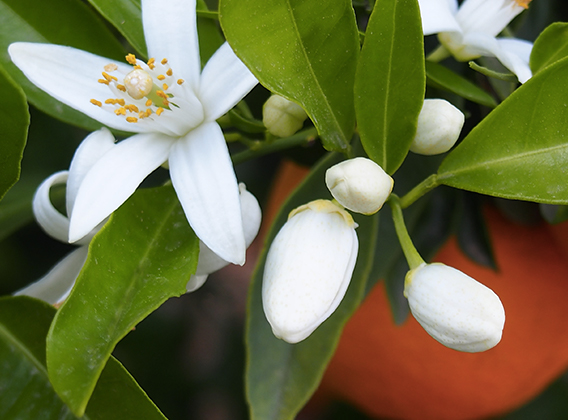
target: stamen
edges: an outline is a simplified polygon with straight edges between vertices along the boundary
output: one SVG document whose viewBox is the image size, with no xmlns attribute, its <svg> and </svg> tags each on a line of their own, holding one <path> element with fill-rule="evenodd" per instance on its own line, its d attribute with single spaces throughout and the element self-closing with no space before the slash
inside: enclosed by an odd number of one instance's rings
<svg viewBox="0 0 568 420">
<path fill-rule="evenodd" d="M 135 65 L 134 68 L 136 70 L 142 70 L 142 67 L 139 65 Z"/>
<path fill-rule="evenodd" d="M 104 66 L 104 70 L 108 72 L 112 72 L 118 69 L 118 66 L 116 64 L 112 63 L 111 63 Z"/>
<path fill-rule="evenodd" d="M 148 66 L 152 71 L 155 67 L 155 58 L 150 58 L 147 63 Z"/>
<path fill-rule="evenodd" d="M 184 80 L 182 79 L 178 79 L 177 82 L 178 85 L 180 85 L 184 83 Z"/>
<path fill-rule="evenodd" d="M 165 79 L 166 77 L 163 75 L 159 75 L 158 74 L 157 79 L 161 81 Z"/>
<path fill-rule="evenodd" d="M 125 106 L 125 100 L 121 98 L 117 98 L 116 100 L 116 104 L 117 103 L 122 106 Z"/>
<path fill-rule="evenodd" d="M 160 97 L 167 100 L 168 98 L 167 93 L 166 95 L 163 91 L 159 90 L 155 92 L 157 93 L 156 94 Z"/>
<path fill-rule="evenodd" d="M 169 101 L 167 100 L 163 100 L 163 102 L 162 102 L 165 107 L 169 107 Z"/>
<path fill-rule="evenodd" d="M 126 92 L 126 88 L 125 86 L 120 84 L 116 84 L 116 88 L 121 91 Z"/>
<path fill-rule="evenodd" d="M 126 121 L 131 123 L 135 123 L 139 120 L 135 117 L 126 117 Z"/>
<path fill-rule="evenodd" d="M 173 72 L 171 68 L 169 69 L 168 69 L 166 73 L 168 76 L 172 76 Z"/>
<path fill-rule="evenodd" d="M 98 81 L 99 83 L 109 85 L 109 81 L 105 79 L 98 79 Z"/>
<path fill-rule="evenodd" d="M 159 116 L 160 116 L 164 109 L 163 108 L 159 108 L 156 110 L 156 114 Z"/>
<path fill-rule="evenodd" d="M 115 81 L 119 80 L 114 76 L 112 76 L 106 73 L 107 72 L 102 72 L 103 77 L 108 81 L 110 82 L 114 80 Z"/>
<path fill-rule="evenodd" d="M 125 58 L 128 63 L 132 65 L 136 65 L 136 58 L 134 54 L 128 54 Z"/>
<path fill-rule="evenodd" d="M 145 106 L 149 107 L 150 106 L 151 106 L 153 102 L 152 101 L 151 99 L 148 99 L 145 104 Z"/>
<path fill-rule="evenodd" d="M 161 64 L 163 65 L 167 64 L 168 60 L 165 58 L 161 60 Z"/>
<path fill-rule="evenodd" d="M 529 3 L 533 0 L 514 0 L 517 4 L 525 9 L 529 9 L 528 8 Z"/>
<path fill-rule="evenodd" d="M 94 105 L 101 107 L 102 105 L 103 104 L 99 101 L 94 99 L 91 99 L 90 102 L 91 103 Z"/>
<path fill-rule="evenodd" d="M 147 109 L 145 112 L 146 117 L 148 117 L 152 114 L 152 110 L 151 109 Z"/>
<path fill-rule="evenodd" d="M 108 98 L 110 99 L 105 100 L 105 104 L 113 104 L 113 105 L 117 103 L 116 99 L 114 99 Z"/>
<path fill-rule="evenodd" d="M 149 94 L 152 90 L 153 86 L 153 81 L 151 77 L 147 72 L 143 70 L 138 69 L 132 71 L 126 75 L 124 79 L 124 83 L 127 92 L 132 98 L 136 99 L 140 99 L 144 97 Z"/>
<path fill-rule="evenodd" d="M 129 104 L 124 106 L 125 109 L 131 112 L 139 112 L 139 111 L 138 107 L 132 104 Z"/>
<path fill-rule="evenodd" d="M 125 108 L 121 107 L 122 108 L 118 108 L 114 110 L 115 114 L 118 115 L 126 115 L 126 111 Z"/>
<path fill-rule="evenodd" d="M 163 87 L 163 90 L 167 90 L 169 86 L 165 83 L 164 83 L 162 87 Z"/>
</svg>

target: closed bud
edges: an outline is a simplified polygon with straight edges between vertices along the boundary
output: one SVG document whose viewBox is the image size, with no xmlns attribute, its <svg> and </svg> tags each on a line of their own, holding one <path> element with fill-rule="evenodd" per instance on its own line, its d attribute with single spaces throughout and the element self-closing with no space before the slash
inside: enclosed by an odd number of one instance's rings
<svg viewBox="0 0 568 420">
<path fill-rule="evenodd" d="M 485 351 L 497 345 L 501 339 L 505 318 L 504 308 L 498 296 L 490 289 L 458 270 L 440 263 L 423 264 L 408 272 L 406 276 L 404 294 L 407 298 L 412 314 L 429 335 L 445 346 L 455 350 L 472 353 Z"/>
<path fill-rule="evenodd" d="M 302 126 L 307 117 L 306 112 L 297 104 L 281 96 L 273 94 L 266 102 L 263 107 L 263 123 L 270 133 L 278 137 L 289 137 L 298 131 Z"/>
<path fill-rule="evenodd" d="M 393 179 L 377 164 L 371 160 L 366 158 L 359 157 L 344 161 L 335 165 L 327 170 L 325 178 L 326 184 L 333 197 L 343 206 L 348 209 L 355 212 L 365 214 L 372 214 L 378 211 L 383 205 L 388 198 L 393 188 Z"/>
<path fill-rule="evenodd" d="M 425 155 L 434 155 L 444 153 L 451 149 L 458 139 L 465 120 L 464 114 L 457 108 L 445 100 L 439 99 L 425 99 L 418 120 L 417 132 L 409 150 L 415 153 Z"/>
<path fill-rule="evenodd" d="M 274 239 L 267 256 L 264 272 L 262 295 L 264 311 L 275 336 L 291 343 L 296 343 L 306 338 L 335 311 L 346 293 L 355 265 L 358 249 L 358 240 L 355 231 L 356 225 L 351 216 L 342 208 L 328 200 L 316 200 L 298 208 L 291 213 L 288 220 Z"/>
</svg>

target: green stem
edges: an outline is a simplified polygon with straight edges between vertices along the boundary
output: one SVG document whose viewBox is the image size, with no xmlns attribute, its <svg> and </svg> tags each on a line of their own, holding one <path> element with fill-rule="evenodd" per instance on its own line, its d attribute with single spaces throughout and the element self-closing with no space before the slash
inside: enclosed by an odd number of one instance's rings
<svg viewBox="0 0 568 420">
<path fill-rule="evenodd" d="M 310 128 L 302 131 L 290 137 L 279 139 L 271 143 L 267 143 L 261 142 L 262 146 L 256 148 L 243 151 L 235 154 L 232 157 L 233 164 L 236 165 L 260 156 L 299 146 L 306 145 L 312 141 L 317 137 L 317 130 L 314 128 Z"/>
<path fill-rule="evenodd" d="M 388 201 L 392 211 L 392 216 L 396 232 L 404 254 L 408 264 L 411 270 L 425 263 L 413 244 L 406 228 L 403 215 L 399 197 L 395 194 L 391 194 Z"/>
<path fill-rule="evenodd" d="M 408 207 L 421 197 L 438 186 L 439 184 L 436 173 L 428 177 L 421 182 L 417 185 L 400 199 L 400 204 L 403 209 Z"/>
<path fill-rule="evenodd" d="M 439 62 L 443 60 L 451 55 L 449 51 L 442 45 L 439 45 L 436 49 L 431 52 L 426 58 L 426 60 L 433 62 Z"/>
</svg>

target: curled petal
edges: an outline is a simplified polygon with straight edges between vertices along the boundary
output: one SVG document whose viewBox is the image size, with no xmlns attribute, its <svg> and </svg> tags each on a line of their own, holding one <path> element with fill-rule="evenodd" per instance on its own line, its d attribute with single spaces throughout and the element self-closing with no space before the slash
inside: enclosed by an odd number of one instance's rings
<svg viewBox="0 0 568 420">
<path fill-rule="evenodd" d="M 34 196 L 32 205 L 35 218 L 45 232 L 54 238 L 62 242 L 68 242 L 69 219 L 58 211 L 51 202 L 50 197 L 50 190 L 52 186 L 65 184 L 68 178 L 68 171 L 61 171 L 52 175 L 42 182 L 38 188 Z"/>
<path fill-rule="evenodd" d="M 254 76 L 235 54 L 227 42 L 225 42 L 208 61 L 203 70 L 201 77 L 200 89 L 198 95 L 203 105 L 206 121 L 213 121 L 217 119 L 234 107 L 245 95 L 249 93 L 258 82 Z"/>
<path fill-rule="evenodd" d="M 429 35 L 441 32 L 461 32 L 460 24 L 456 21 L 455 16 L 457 9 L 457 4 L 456 0 L 419 0 L 419 4 L 421 15 L 423 31 L 424 35 Z"/>
<path fill-rule="evenodd" d="M 159 134 L 140 134 L 129 138 L 117 144 L 101 157 L 88 172 L 80 185 L 71 215 L 69 233 L 69 241 L 74 242 L 85 236 L 130 197 L 146 176 L 167 160 L 170 148 L 175 139 Z"/>
<path fill-rule="evenodd" d="M 71 291 L 76 280 L 87 258 L 88 250 L 88 246 L 81 246 L 69 254 L 50 270 L 44 277 L 28 286 L 16 292 L 15 295 L 24 295 L 40 299 L 50 304 L 54 305 L 63 302 L 67 297 Z"/>
<path fill-rule="evenodd" d="M 198 237 L 216 254 L 226 261 L 240 265 L 244 264 L 246 247 L 242 222 L 238 185 L 228 150 L 221 129 L 216 122 L 201 125 L 176 142 L 172 147 L 169 158 L 170 173 L 173 185 L 190 225 Z"/>
</svg>

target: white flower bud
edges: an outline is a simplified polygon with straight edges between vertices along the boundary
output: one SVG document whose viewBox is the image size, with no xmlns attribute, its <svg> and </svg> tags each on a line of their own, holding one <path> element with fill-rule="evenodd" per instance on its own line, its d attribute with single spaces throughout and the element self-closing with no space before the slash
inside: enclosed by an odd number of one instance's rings
<svg viewBox="0 0 568 420">
<path fill-rule="evenodd" d="M 358 250 L 358 242 L 353 219 L 345 210 L 328 200 L 316 200 L 298 208 L 291 213 L 288 220 L 274 239 L 267 256 L 264 272 L 262 294 L 264 311 L 275 336 L 291 343 L 296 343 L 306 338 L 336 310 L 346 292 L 354 269 Z"/>
<path fill-rule="evenodd" d="M 289 137 L 298 131 L 302 126 L 307 116 L 306 112 L 297 104 L 281 96 L 273 94 L 266 102 L 263 107 L 263 123 L 270 133 L 279 137 Z"/>
<path fill-rule="evenodd" d="M 499 298 L 492 290 L 458 270 L 440 263 L 423 264 L 406 274 L 404 294 L 408 300 L 412 314 L 429 335 L 445 346 L 463 352 L 480 352 L 488 350 L 498 344 L 501 338 L 505 320 L 505 314 L 503 306 Z"/>
<path fill-rule="evenodd" d="M 464 114 L 457 108 L 445 100 L 439 99 L 425 99 L 418 120 L 417 132 L 409 150 L 415 153 L 425 155 L 433 155 L 446 152 L 451 149 L 458 139 L 465 120 Z"/>
<path fill-rule="evenodd" d="M 253 194 L 247 191 L 244 183 L 240 183 L 239 186 L 241 211 L 246 247 L 249 247 L 258 233 L 262 218 L 260 206 Z M 209 274 L 214 272 L 230 264 L 216 254 L 200 240 L 199 247 L 200 248 L 197 268 L 195 274 L 191 276 L 189 281 L 186 286 L 186 290 L 188 293 L 196 290 L 204 284 Z"/>
<path fill-rule="evenodd" d="M 388 198 L 393 188 L 393 180 L 380 166 L 370 159 L 359 157 L 344 161 L 329 168 L 326 172 L 325 181 L 328 188 L 334 198 L 343 206 L 352 211 L 368 215 L 375 213 L 380 209 Z"/>
</svg>

